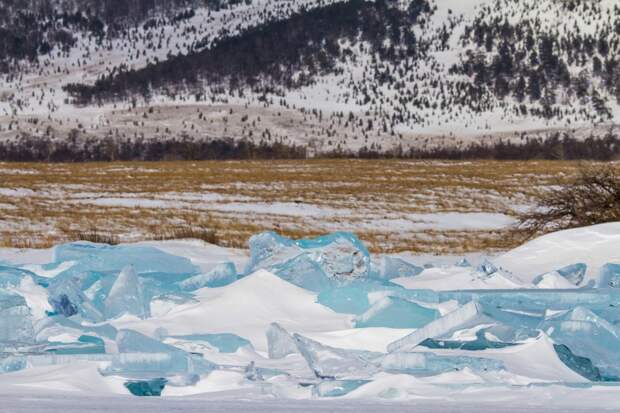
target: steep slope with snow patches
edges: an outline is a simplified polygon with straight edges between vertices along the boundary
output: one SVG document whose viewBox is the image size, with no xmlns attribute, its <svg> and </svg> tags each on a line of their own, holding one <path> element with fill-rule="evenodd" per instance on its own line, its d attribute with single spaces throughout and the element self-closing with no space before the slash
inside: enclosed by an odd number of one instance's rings
<svg viewBox="0 0 620 413">
<path fill-rule="evenodd" d="M 162 12 L 153 11 L 120 31 L 107 24 L 98 32 L 55 17 L 75 33 L 69 42 L 37 49 L 34 58 L 8 58 L 0 86 L 1 137 L 10 138 L 23 133 L 47 138 L 78 137 L 142 138 L 229 138 L 302 144 L 318 152 L 362 149 L 374 151 L 442 146 L 464 146 L 474 141 L 490 142 L 502 138 L 516 142 L 562 130 L 575 137 L 603 136 L 620 118 L 620 67 L 617 56 L 620 45 L 620 7 L 611 1 L 406 0 L 402 1 L 253 0 L 218 9 L 194 5 Z"/>
</svg>

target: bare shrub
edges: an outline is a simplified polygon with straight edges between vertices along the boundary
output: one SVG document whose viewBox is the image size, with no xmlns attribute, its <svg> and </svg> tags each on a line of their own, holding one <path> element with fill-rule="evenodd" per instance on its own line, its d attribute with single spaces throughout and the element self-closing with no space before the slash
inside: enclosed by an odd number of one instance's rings
<svg viewBox="0 0 620 413">
<path fill-rule="evenodd" d="M 610 163 L 605 165 L 585 166 L 581 168 L 576 178 L 568 183 L 560 184 L 542 195 L 535 210 L 523 214 L 520 218 L 519 229 L 530 236 L 542 233 L 609 222 L 620 221 L 620 166 Z"/>
<path fill-rule="evenodd" d="M 118 245 L 120 241 L 119 237 L 113 234 L 109 233 L 105 233 L 101 232 L 95 228 L 92 228 L 86 231 L 74 231 L 68 234 L 71 241 L 85 241 L 102 244 L 114 245 Z"/>
<path fill-rule="evenodd" d="M 200 227 L 196 227 L 187 225 L 173 228 L 165 229 L 153 236 L 151 239 L 161 241 L 166 240 L 189 239 L 196 239 L 204 241 L 208 243 L 217 245 L 220 241 L 216 231 L 211 229 Z"/>
</svg>

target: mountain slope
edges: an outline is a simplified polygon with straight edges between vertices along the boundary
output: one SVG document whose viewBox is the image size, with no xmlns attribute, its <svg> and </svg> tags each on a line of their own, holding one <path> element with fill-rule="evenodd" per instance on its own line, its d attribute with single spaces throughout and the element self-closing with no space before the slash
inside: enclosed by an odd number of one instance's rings
<svg viewBox="0 0 620 413">
<path fill-rule="evenodd" d="M 75 31 L 73 39 L 61 39 L 20 58 L 3 59 L 5 72 L 0 87 L 0 139 L 25 134 L 63 139 L 66 135 L 120 138 L 230 138 L 305 145 L 317 152 L 365 149 L 380 151 L 412 147 L 459 146 L 502 139 L 520 143 L 527 137 L 545 137 L 560 130 L 580 139 L 608 134 L 620 120 L 620 6 L 609 0 L 470 0 L 465 2 L 452 0 L 324 0 L 254 0 L 226 3 L 176 1 L 167 9 L 157 5 L 130 13 L 132 19 L 108 17 L 100 10 L 91 10 L 69 20 L 57 12 L 47 18 L 58 27 L 60 22 Z"/>
</svg>

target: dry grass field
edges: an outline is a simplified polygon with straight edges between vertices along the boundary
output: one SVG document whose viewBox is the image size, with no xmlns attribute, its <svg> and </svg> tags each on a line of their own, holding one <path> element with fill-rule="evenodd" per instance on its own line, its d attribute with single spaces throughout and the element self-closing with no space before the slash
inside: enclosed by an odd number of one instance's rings
<svg viewBox="0 0 620 413">
<path fill-rule="evenodd" d="M 274 230 L 289 236 L 302 237 L 340 230 L 356 232 L 374 251 L 457 252 L 505 250 L 521 242 L 511 231 L 515 216 L 533 205 L 539 193 L 575 174 L 580 164 L 568 162 L 531 161 L 527 162 L 461 162 L 374 160 L 311 160 L 307 161 L 268 161 L 48 164 L 0 163 L 0 247 L 47 247 L 60 242 L 83 239 L 115 243 L 148 239 L 199 238 L 227 246 L 244 247 L 252 234 L 265 230 Z"/>
</svg>

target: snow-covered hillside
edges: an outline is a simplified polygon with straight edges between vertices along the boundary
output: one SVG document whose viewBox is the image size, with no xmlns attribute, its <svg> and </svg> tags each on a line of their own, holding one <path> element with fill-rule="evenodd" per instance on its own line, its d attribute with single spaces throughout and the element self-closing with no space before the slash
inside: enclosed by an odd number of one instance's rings
<svg viewBox="0 0 620 413">
<path fill-rule="evenodd" d="M 165 11 L 153 10 L 138 22 L 122 23 L 119 31 L 110 23 L 93 32 L 90 14 L 83 25 L 48 16 L 49 24 L 59 27 L 57 32 L 43 31 L 49 40 L 70 36 L 64 43 L 44 43 L 33 59 L 7 57 L 10 46 L 0 47 L 4 71 L 0 83 L 0 137 L 7 139 L 23 134 L 64 139 L 69 135 L 117 138 L 243 138 L 255 141 L 301 143 L 321 152 L 363 148 L 380 151 L 401 147 L 461 146 L 474 141 L 489 141 L 501 138 L 521 142 L 524 137 L 544 136 L 560 130 L 578 138 L 608 133 L 620 118 L 620 66 L 617 56 L 620 45 L 620 8 L 614 1 L 498 0 L 382 0 L 377 2 L 356 0 L 253 0 L 221 9 L 193 4 Z"/>
<path fill-rule="evenodd" d="M 208 400 L 211 406 L 248 409 L 230 402 L 255 403 L 258 410 L 300 406 L 301 411 L 340 407 L 339 397 L 362 409 L 405 408 L 402 403 L 415 401 L 417 409 L 496 411 L 514 411 L 526 403 L 532 411 L 555 409 L 566 411 L 618 409 L 617 385 L 620 375 L 618 306 L 620 302 L 620 222 L 550 234 L 502 255 L 493 257 L 372 256 L 353 234 L 339 233 L 297 241 L 271 233 L 256 234 L 249 242 L 249 251 L 222 248 L 196 241 L 153 242 L 113 246 L 88 243 L 65 244 L 49 250 L 0 250 L 0 395 L 9 411 L 60 407 L 71 400 L 68 412 L 95 396 L 102 408 L 130 403 L 128 396 L 163 396 L 165 400 L 153 406 L 154 411 L 191 410 L 194 402 Z M 183 396 L 194 396 L 185 403 L 174 399 Z"/>
</svg>

